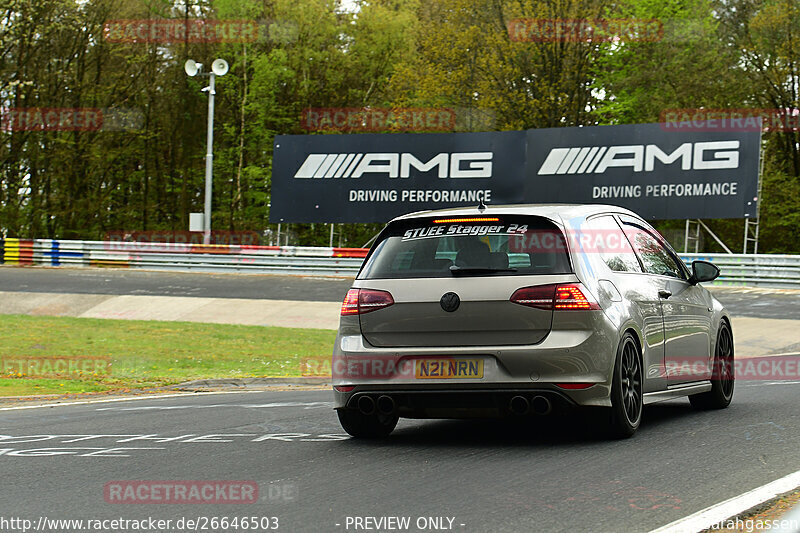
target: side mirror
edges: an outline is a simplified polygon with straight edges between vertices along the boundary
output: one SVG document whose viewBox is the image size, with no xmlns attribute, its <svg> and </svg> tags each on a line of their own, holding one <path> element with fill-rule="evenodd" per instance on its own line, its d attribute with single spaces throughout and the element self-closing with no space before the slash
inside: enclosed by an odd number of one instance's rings
<svg viewBox="0 0 800 533">
<path fill-rule="evenodd" d="M 719 276 L 720 272 L 719 268 L 709 262 L 696 260 L 692 262 L 692 275 L 688 281 L 693 285 L 696 285 L 697 283 L 713 281 L 715 279 Z"/>
</svg>

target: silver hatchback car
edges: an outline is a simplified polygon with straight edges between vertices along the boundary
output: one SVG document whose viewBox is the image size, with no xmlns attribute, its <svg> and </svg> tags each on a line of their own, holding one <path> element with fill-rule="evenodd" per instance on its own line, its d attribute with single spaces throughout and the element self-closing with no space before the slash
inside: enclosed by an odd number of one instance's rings
<svg viewBox="0 0 800 533">
<path fill-rule="evenodd" d="M 343 303 L 332 363 L 335 405 L 342 428 L 354 437 L 382 437 L 392 432 L 399 418 L 446 418 L 542 415 L 576 406 L 601 407 L 613 436 L 632 436 L 640 424 L 644 404 L 687 395 L 693 406 L 704 409 L 725 408 L 733 396 L 733 341 L 730 317 L 720 303 L 698 283 L 714 280 L 720 271 L 710 263 L 695 260 L 690 271 L 656 230 L 630 210 L 605 205 L 545 205 L 475 207 L 413 213 L 393 220 L 380 233 Z"/>
</svg>

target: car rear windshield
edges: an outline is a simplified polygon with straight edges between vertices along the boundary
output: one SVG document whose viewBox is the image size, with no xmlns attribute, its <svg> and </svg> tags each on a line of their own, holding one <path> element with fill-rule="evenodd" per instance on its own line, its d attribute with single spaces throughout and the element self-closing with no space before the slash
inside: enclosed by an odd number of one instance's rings
<svg viewBox="0 0 800 533">
<path fill-rule="evenodd" d="M 541 217 L 480 216 L 472 217 L 425 218 L 397 221 L 385 229 L 358 278 L 360 279 L 428 278 L 460 276 L 503 275 L 543 275 L 568 273 L 572 272 L 563 233 L 553 222 Z"/>
</svg>

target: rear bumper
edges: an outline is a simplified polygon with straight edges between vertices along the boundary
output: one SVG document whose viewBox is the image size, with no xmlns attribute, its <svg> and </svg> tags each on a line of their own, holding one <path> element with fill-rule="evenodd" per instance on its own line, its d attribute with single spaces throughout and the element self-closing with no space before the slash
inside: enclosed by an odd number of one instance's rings
<svg viewBox="0 0 800 533">
<path fill-rule="evenodd" d="M 365 389 L 348 394 L 341 407 L 337 405 L 339 409 L 359 409 L 359 399 L 365 396 L 372 398 L 376 403 L 383 396 L 389 396 L 393 399 L 394 413 L 404 418 L 463 418 L 512 416 L 520 414 L 547 414 L 567 411 L 577 405 L 571 398 L 562 391 L 532 387 L 528 388 L 501 388 L 492 389 L 416 389 L 409 388 L 393 390 L 373 390 Z M 511 404 L 514 397 L 522 397 L 530 404 L 526 413 L 516 413 L 512 411 Z M 534 407 L 541 398 L 547 399 L 538 409 Z"/>
<path fill-rule="evenodd" d="M 361 394 L 396 396 L 399 415 L 409 417 L 451 417 L 453 412 L 459 416 L 469 416 L 469 412 L 480 413 L 499 410 L 496 405 L 507 406 L 507 396 L 515 391 L 532 396 L 542 394 L 552 399 L 554 405 L 610 406 L 611 382 L 619 336 L 616 328 L 601 311 L 594 314 L 591 326 L 573 330 L 553 330 L 540 344 L 517 346 L 443 347 L 429 348 L 376 348 L 369 345 L 361 335 L 337 336 L 332 362 L 333 386 L 354 386 L 350 392 L 334 391 L 335 409 L 352 408 L 351 399 Z M 416 379 L 412 370 L 416 359 L 441 358 L 483 360 L 483 376 L 479 378 L 437 379 Z M 555 385 L 565 383 L 592 383 L 590 388 L 578 390 L 565 390 Z"/>
</svg>

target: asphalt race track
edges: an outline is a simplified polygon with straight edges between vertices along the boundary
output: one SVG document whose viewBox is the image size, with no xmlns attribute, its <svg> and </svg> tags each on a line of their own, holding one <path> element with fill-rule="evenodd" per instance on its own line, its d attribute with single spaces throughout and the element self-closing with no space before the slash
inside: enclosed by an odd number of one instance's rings
<svg viewBox="0 0 800 533">
<path fill-rule="evenodd" d="M 793 472 L 800 459 L 800 387 L 796 384 L 738 383 L 733 405 L 725 411 L 695 412 L 684 399 L 647 407 L 642 427 L 634 438 L 622 441 L 604 441 L 585 415 L 517 421 L 402 421 L 389 440 L 377 442 L 353 440 L 342 434 L 326 391 L 240 392 L 0 411 L 0 459 L 3 477 L 3 515 L 39 520 L 42 516 L 52 519 L 148 518 L 165 519 L 235 516 L 278 517 L 280 532 L 354 532 L 353 517 L 410 516 L 410 531 L 530 531 L 645 532 Z M 106 483 L 127 480 L 251 480 L 259 484 L 258 501 L 250 504 L 107 504 L 103 492 Z M 452 520 L 452 529 L 416 529 L 416 520 L 442 516 Z"/>
<path fill-rule="evenodd" d="M 125 295 L 187 296 L 192 297 L 263 299 L 321 301 L 341 301 L 350 286 L 351 279 L 336 278 L 241 274 L 213 274 L 83 268 L 31 268 L 6 267 L 0 269 L 0 291 Z"/>
<path fill-rule="evenodd" d="M 278 517 L 278 531 L 300 532 L 391 531 L 438 531 L 647 532 L 796 471 L 800 460 L 800 382 L 739 381 L 731 408 L 713 412 L 693 411 L 685 398 L 646 407 L 642 426 L 634 438 L 622 441 L 605 440 L 595 411 L 584 411 L 570 416 L 504 420 L 421 421 L 402 420 L 389 440 L 374 442 L 350 439 L 340 428 L 327 390 L 244 391 L 0 410 L 0 469 L 4 482 L 0 518 L 46 519 L 171 519 L 173 525 L 163 531 L 237 531 L 229 527 L 177 527 L 177 519 L 209 520 L 213 517 Z M 0 291 L 153 295 L 300 300 L 339 302 L 351 280 L 278 276 L 218 275 L 86 269 L 9 268 L 0 268 Z M 260 488 L 255 504 L 113 503 L 108 500 L 107 487 L 134 480 L 151 480 L 161 484 L 180 481 L 249 482 Z M 800 319 L 797 292 L 726 290 L 714 291 L 735 316 Z M 401 516 L 410 520 L 408 529 L 381 527 L 372 521 Z M 73 531 L 63 526 L 38 531 Z"/>
<path fill-rule="evenodd" d="M 76 268 L 28 268 L 6 267 L 0 269 L 0 291 L 18 291 L 22 292 L 130 295 L 184 296 L 193 297 L 263 299 L 341 302 L 352 280 L 344 278 L 302 277 L 266 275 L 214 274 Z M 715 296 L 736 316 L 782 319 L 800 319 L 800 297 L 796 291 L 783 292 L 775 291 L 754 292 L 737 289 L 714 290 Z"/>
</svg>

